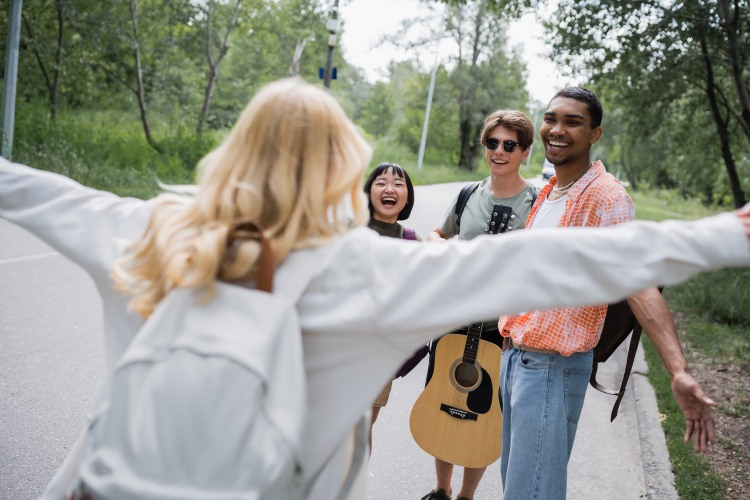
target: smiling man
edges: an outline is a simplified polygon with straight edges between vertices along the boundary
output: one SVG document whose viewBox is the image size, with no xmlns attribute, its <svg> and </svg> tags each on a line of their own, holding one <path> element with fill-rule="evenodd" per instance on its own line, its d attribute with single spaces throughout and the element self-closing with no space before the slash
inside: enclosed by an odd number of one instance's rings
<svg viewBox="0 0 750 500">
<path fill-rule="evenodd" d="M 485 147 L 485 157 L 490 176 L 471 186 L 463 209 L 456 210 L 459 196 L 450 205 L 440 225 L 427 236 L 429 241 L 443 241 L 456 236 L 460 239 L 469 240 L 483 234 L 496 234 L 513 230 L 522 230 L 539 190 L 519 174 L 521 163 L 529 156 L 534 134 L 533 124 L 527 116 L 516 110 L 502 109 L 489 114 L 485 119 L 479 140 Z M 451 498 L 451 480 L 454 464 L 435 457 L 437 487 L 421 500 L 445 500 Z M 462 485 L 455 499 L 471 500 L 486 468 L 465 467 Z M 500 346 L 502 342 L 495 319 L 477 318 L 478 323 L 471 325 L 476 328 L 481 326 L 481 339 Z M 434 343 L 430 355 L 430 374 L 434 365 L 435 353 L 440 344 Z M 453 333 L 467 334 L 468 327 Z M 485 436 L 488 440 L 499 439 L 499 436 Z M 492 393 L 497 394 L 497 387 Z"/>
<path fill-rule="evenodd" d="M 512 347 L 504 352 L 501 375 L 503 406 L 503 447 L 501 459 L 504 499 L 566 499 L 567 468 L 592 367 L 592 351 L 599 341 L 607 310 L 607 304 L 533 312 L 500 319 L 501 334 L 512 339 Z M 540 194 L 527 220 L 526 229 L 557 227 L 606 227 L 630 221 L 636 216 L 632 200 L 618 180 L 606 171 L 602 161 L 590 161 L 590 149 L 601 137 L 602 107 L 596 94 L 580 86 L 560 90 L 549 103 L 540 132 L 547 160 L 554 165 L 556 174 Z M 715 403 L 706 397 L 687 369 L 671 316 L 658 289 L 652 288 L 630 297 L 628 303 L 657 349 L 671 377 L 674 395 L 686 418 L 685 440 L 695 436 L 695 451 L 703 451 L 715 438 L 711 408 Z M 548 273 L 556 273 L 552 266 Z"/>
</svg>

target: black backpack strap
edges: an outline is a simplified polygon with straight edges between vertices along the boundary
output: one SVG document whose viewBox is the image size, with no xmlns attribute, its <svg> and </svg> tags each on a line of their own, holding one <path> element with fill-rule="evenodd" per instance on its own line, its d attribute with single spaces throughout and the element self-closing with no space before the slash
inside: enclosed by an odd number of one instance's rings
<svg viewBox="0 0 750 500">
<path fill-rule="evenodd" d="M 531 204 L 532 208 L 535 203 L 537 198 L 541 191 L 541 188 L 537 187 L 539 186 L 534 185 L 534 187 Z"/>
<path fill-rule="evenodd" d="M 460 230 L 460 222 L 462 213 L 470 197 L 476 190 L 479 186 L 481 182 L 473 182 L 475 183 L 468 184 L 462 187 L 458 195 L 454 212 L 457 217 L 456 224 Z"/>
<path fill-rule="evenodd" d="M 596 389 L 604 393 L 617 396 L 611 414 L 611 422 L 615 419 L 618 413 L 619 406 L 624 396 L 626 388 L 632 368 L 641 336 L 642 328 L 637 321 L 632 331 L 622 382 L 619 390 L 610 389 L 603 386 L 596 381 L 597 368 L 599 363 L 594 361 L 590 378 L 590 384 Z"/>
</svg>

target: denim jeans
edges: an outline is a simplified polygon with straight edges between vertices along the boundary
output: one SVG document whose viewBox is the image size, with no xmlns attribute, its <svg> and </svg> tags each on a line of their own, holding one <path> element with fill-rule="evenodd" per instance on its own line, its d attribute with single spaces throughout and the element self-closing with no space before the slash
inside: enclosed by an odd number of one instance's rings
<svg viewBox="0 0 750 500">
<path fill-rule="evenodd" d="M 503 440 L 501 462 L 501 470 L 505 500 L 554 499 L 566 500 L 567 466 L 574 440 L 592 367 L 592 351 L 574 354 L 568 357 L 524 351 L 512 347 L 504 352 L 501 370 L 501 383 L 503 406 Z"/>
</svg>

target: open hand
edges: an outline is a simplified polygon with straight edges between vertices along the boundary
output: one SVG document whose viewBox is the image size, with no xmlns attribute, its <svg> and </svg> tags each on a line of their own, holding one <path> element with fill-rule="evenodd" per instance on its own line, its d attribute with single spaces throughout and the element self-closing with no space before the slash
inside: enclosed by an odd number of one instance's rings
<svg viewBox="0 0 750 500">
<path fill-rule="evenodd" d="M 676 375 L 672 381 L 672 389 L 674 396 L 684 415 L 686 423 L 684 442 L 689 442 L 692 436 L 694 440 L 694 450 L 699 453 L 707 452 L 709 444 L 714 444 L 716 439 L 715 434 L 715 424 L 711 409 L 717 404 L 704 394 L 696 380 L 688 372 L 683 372 Z"/>
</svg>

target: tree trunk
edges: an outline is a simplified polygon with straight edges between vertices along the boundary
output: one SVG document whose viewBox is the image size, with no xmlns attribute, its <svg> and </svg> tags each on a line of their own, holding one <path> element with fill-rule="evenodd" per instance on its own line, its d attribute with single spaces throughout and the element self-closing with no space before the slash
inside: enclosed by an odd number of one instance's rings
<svg viewBox="0 0 750 500">
<path fill-rule="evenodd" d="M 143 77 L 141 60 L 139 42 L 137 15 L 137 0 L 131 0 L 131 14 L 133 27 L 134 45 L 134 52 L 136 67 L 137 86 L 134 92 L 137 97 L 140 111 L 141 119 L 146 139 L 150 146 L 154 148 L 157 152 L 162 153 L 152 136 L 148 116 L 147 104 L 145 98 L 145 94 L 143 82 Z"/>
<path fill-rule="evenodd" d="M 59 90 L 61 79 L 64 42 L 64 28 L 63 5 L 63 0 L 56 0 L 56 6 L 58 22 L 58 39 L 57 48 L 55 56 L 55 64 L 54 75 L 52 85 L 50 88 L 50 103 L 51 107 L 50 112 L 51 118 L 54 120 L 56 116 L 57 105 L 58 101 Z"/>
<path fill-rule="evenodd" d="M 703 59 L 706 75 L 706 91 L 712 113 L 719 137 L 721 146 L 721 152 L 726 168 L 730 184 L 734 199 L 735 207 L 739 208 L 745 205 L 746 199 L 742 191 L 736 167 L 731 150 L 729 133 L 727 120 L 724 120 L 721 115 L 716 94 L 716 87 L 711 57 L 708 50 L 705 34 L 704 32 L 700 37 L 701 54 Z"/>
<path fill-rule="evenodd" d="M 472 171 L 474 170 L 474 164 L 472 156 L 471 145 L 473 135 L 472 132 L 471 122 L 470 118 L 464 116 L 459 123 L 460 143 L 461 145 L 459 163 L 459 168 L 463 170 Z"/>
<path fill-rule="evenodd" d="M 460 93 L 460 111 L 459 130 L 461 145 L 459 167 L 464 170 L 471 171 L 475 170 L 478 145 L 476 138 L 477 132 L 477 126 L 474 122 L 475 98 L 476 94 L 474 78 L 470 77 L 475 71 L 481 51 L 482 39 L 482 24 L 484 12 L 482 8 L 478 8 L 474 18 L 474 30 L 472 44 L 471 64 L 468 69 L 469 78 L 465 79 L 466 84 Z"/>
<path fill-rule="evenodd" d="M 56 4 L 58 24 L 58 34 L 53 77 L 51 81 L 50 78 L 36 44 L 32 43 L 32 51 L 45 81 L 45 85 L 49 91 L 50 105 L 50 118 L 54 121 L 56 117 L 58 99 L 58 95 L 61 78 L 63 49 L 64 41 L 64 20 L 63 15 L 62 0 L 57 0 Z M 27 17 L 22 15 L 27 34 L 30 40 L 35 41 L 34 33 Z"/>
<path fill-rule="evenodd" d="M 727 37 L 727 57 L 730 63 L 731 71 L 740 105 L 742 119 L 744 123 L 743 129 L 750 140 L 750 94 L 748 91 L 747 83 L 743 77 L 743 63 L 738 36 L 738 28 L 737 21 L 739 17 L 739 8 L 735 0 L 735 4 L 734 15 L 731 11 L 728 0 L 718 0 L 719 13 L 722 19 Z"/>
<path fill-rule="evenodd" d="M 633 191 L 637 191 L 639 186 L 639 180 L 636 167 L 634 169 L 634 163 L 632 159 L 632 149 L 629 144 L 628 147 L 621 148 L 621 154 L 620 156 L 623 169 L 626 177 Z M 626 140 L 630 143 L 634 142 L 629 136 Z"/>
<path fill-rule="evenodd" d="M 300 70 L 300 62 L 302 54 L 308 42 L 313 40 L 313 36 L 308 36 L 300 39 L 298 36 L 295 48 L 289 68 L 288 72 L 290 77 L 299 76 Z"/>
<path fill-rule="evenodd" d="M 198 134 L 202 134 L 203 128 L 209 114 L 210 106 L 218 74 L 218 67 L 228 50 L 228 38 L 236 23 L 238 16 L 241 0 L 236 0 L 232 17 L 225 33 L 219 53 L 214 63 L 211 53 L 211 14 L 213 6 L 213 1 L 209 1 L 207 7 L 206 50 L 209 69 L 209 76 L 204 95 L 204 99 L 201 112 L 196 130 Z"/>
</svg>

